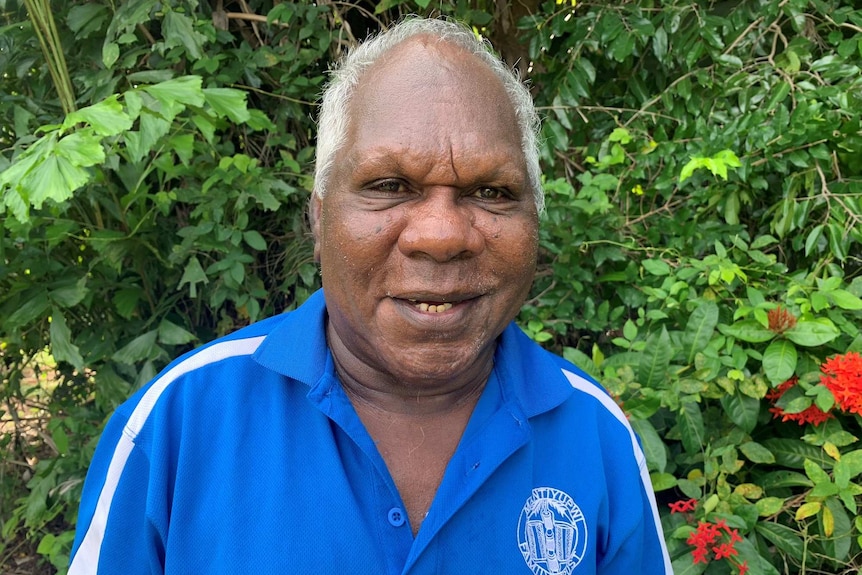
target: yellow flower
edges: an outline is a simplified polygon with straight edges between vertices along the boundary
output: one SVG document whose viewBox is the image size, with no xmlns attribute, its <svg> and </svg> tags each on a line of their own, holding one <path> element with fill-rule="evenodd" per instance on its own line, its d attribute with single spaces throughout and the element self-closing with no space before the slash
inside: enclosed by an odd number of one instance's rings
<svg viewBox="0 0 862 575">
<path fill-rule="evenodd" d="M 631 190 L 631 193 L 640 196 L 644 194 L 644 190 L 640 184 L 636 184 Z"/>
</svg>

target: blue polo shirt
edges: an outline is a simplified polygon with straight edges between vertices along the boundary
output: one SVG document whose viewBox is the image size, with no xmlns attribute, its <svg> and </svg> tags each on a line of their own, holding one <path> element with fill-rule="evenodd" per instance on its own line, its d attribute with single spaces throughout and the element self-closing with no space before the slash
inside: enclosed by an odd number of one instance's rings
<svg viewBox="0 0 862 575">
<path fill-rule="evenodd" d="M 69 574 L 336 574 L 457 574 L 672 575 L 642 451 L 622 411 L 595 382 L 568 362 L 540 348 L 512 323 L 500 337 L 492 372 L 415 539 L 403 503 L 384 462 L 338 381 L 325 337 L 325 302 L 319 291 L 297 310 L 262 321 L 181 357 L 119 408 L 105 428 L 85 483 Z"/>
</svg>

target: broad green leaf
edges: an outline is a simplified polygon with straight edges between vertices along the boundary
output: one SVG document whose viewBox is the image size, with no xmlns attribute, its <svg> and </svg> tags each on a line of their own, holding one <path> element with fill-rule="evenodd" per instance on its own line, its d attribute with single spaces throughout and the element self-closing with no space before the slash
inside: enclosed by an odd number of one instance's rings
<svg viewBox="0 0 862 575">
<path fill-rule="evenodd" d="M 670 266 L 665 261 L 658 259 L 648 259 L 641 262 L 645 270 L 652 275 L 659 276 L 665 276 L 669 274 L 671 270 Z"/>
<path fill-rule="evenodd" d="M 649 388 L 656 388 L 666 379 L 668 367 L 674 351 L 667 329 L 663 326 L 661 332 L 650 335 L 647 339 L 645 349 L 641 354 L 641 358 L 638 367 L 638 379 L 641 384 Z"/>
<path fill-rule="evenodd" d="M 258 232 L 254 230 L 248 230 L 243 233 L 243 238 L 246 243 L 251 247 L 256 250 L 261 251 L 265 251 L 267 248 L 267 244 L 265 240 L 262 235 Z"/>
<path fill-rule="evenodd" d="M 71 113 L 67 116 L 63 124 L 64 129 L 68 129 L 79 123 L 85 123 L 91 126 L 97 135 L 112 136 L 132 128 L 132 120 L 123 110 L 122 106 L 118 101 L 118 95 L 115 94 L 96 104 L 81 109 Z"/>
<path fill-rule="evenodd" d="M 691 551 L 676 559 L 672 563 L 672 571 L 674 575 L 701 575 L 710 564 L 707 562 L 701 562 L 695 563 Z"/>
<path fill-rule="evenodd" d="M 752 343 L 762 343 L 774 338 L 776 334 L 764 327 L 754 319 L 746 319 L 730 325 L 720 324 L 718 326 L 719 331 L 725 335 L 733 337 L 741 341 Z"/>
<path fill-rule="evenodd" d="M 843 289 L 837 289 L 828 293 L 827 296 L 835 305 L 843 309 L 850 310 L 857 310 L 862 309 L 862 299 Z"/>
<path fill-rule="evenodd" d="M 836 485 L 841 489 L 847 488 L 851 480 L 862 473 L 862 449 L 849 452 L 842 455 L 840 460 L 834 465 L 834 473 Z"/>
<path fill-rule="evenodd" d="M 833 462 L 822 451 L 820 448 L 804 443 L 800 440 L 796 439 L 782 438 L 771 438 L 760 441 L 775 457 L 778 465 L 795 469 L 804 469 L 804 460 L 808 459 L 824 468 L 831 468 Z"/>
<path fill-rule="evenodd" d="M 741 393 L 735 393 L 731 395 L 724 395 L 720 401 L 725 412 L 734 423 L 747 433 L 751 433 L 754 429 L 756 425 L 760 411 L 760 406 L 761 402 L 757 399 L 748 396 Z"/>
<path fill-rule="evenodd" d="M 804 544 L 799 532 L 779 523 L 767 522 L 758 522 L 755 528 L 757 532 L 783 552 L 786 553 L 798 561 L 801 561 L 804 553 Z"/>
<path fill-rule="evenodd" d="M 196 339 L 196 336 L 192 333 L 164 318 L 160 323 L 158 329 L 158 341 L 163 344 L 170 345 L 180 345 L 188 343 Z"/>
<path fill-rule="evenodd" d="M 46 200 L 51 200 L 60 203 L 70 198 L 75 191 L 90 181 L 90 174 L 85 169 L 71 164 L 68 159 L 58 156 L 51 156 L 33 170 L 25 179 L 24 185 L 29 193 L 29 199 L 32 206 L 39 209 Z"/>
<path fill-rule="evenodd" d="M 80 132 L 76 132 L 63 138 L 57 143 L 56 150 L 57 154 L 69 160 L 72 165 L 83 167 L 92 166 L 104 162 L 105 158 L 105 151 L 100 139 L 90 134 Z"/>
<path fill-rule="evenodd" d="M 203 55 L 203 50 L 206 37 L 195 30 L 192 20 L 186 15 L 170 9 L 165 15 L 162 24 L 162 30 L 165 40 L 166 47 L 183 46 L 190 57 L 194 60 L 200 59 Z"/>
<path fill-rule="evenodd" d="M 784 499 L 776 497 L 766 497 L 755 502 L 759 517 L 768 517 L 777 514 L 784 507 L 785 501 Z"/>
<path fill-rule="evenodd" d="M 207 88 L 203 90 L 203 94 L 207 102 L 219 116 L 228 117 L 233 121 L 239 123 L 246 122 L 250 117 L 246 103 L 246 93 L 239 90 L 228 88 Z"/>
<path fill-rule="evenodd" d="M 804 467 L 806 475 L 816 484 L 823 483 L 827 483 L 831 482 L 831 479 L 827 473 L 816 463 L 807 459 L 804 462 Z"/>
<path fill-rule="evenodd" d="M 198 76 L 184 76 L 175 79 L 143 87 L 144 92 L 145 91 L 163 103 L 189 105 L 197 107 L 203 106 L 204 102 L 204 95 L 202 89 L 202 78 Z"/>
<path fill-rule="evenodd" d="M 694 361 L 695 355 L 706 348 L 711 339 L 718 321 L 719 315 L 719 310 L 717 305 L 713 302 L 707 301 L 702 301 L 694 310 L 688 319 L 683 337 L 684 345 L 688 347 L 687 358 L 687 362 L 690 366 Z"/>
<path fill-rule="evenodd" d="M 685 451 L 690 454 L 702 452 L 705 435 L 704 424 L 699 404 L 690 401 L 682 404 L 678 417 L 677 424 Z"/>
<path fill-rule="evenodd" d="M 648 464 L 649 469 L 661 473 L 665 471 L 667 464 L 667 451 L 664 443 L 652 424 L 647 420 L 632 420 L 631 425 L 640 438 Z"/>
<path fill-rule="evenodd" d="M 795 371 L 797 363 L 797 351 L 793 343 L 784 339 L 776 339 L 770 343 L 763 355 L 763 368 L 766 375 L 770 382 L 774 385 L 779 384 L 791 378 Z"/>
<path fill-rule="evenodd" d="M 7 317 L 4 322 L 4 326 L 11 330 L 28 325 L 29 324 L 44 314 L 50 306 L 47 290 L 39 289 L 36 293 Z"/>
<path fill-rule="evenodd" d="M 740 445 L 740 450 L 746 458 L 755 463 L 771 464 L 775 462 L 775 457 L 769 450 L 757 442 L 750 441 Z"/>
<path fill-rule="evenodd" d="M 83 300 L 90 291 L 86 286 L 87 276 L 82 276 L 78 281 L 73 284 L 57 288 L 50 291 L 49 296 L 53 302 L 63 307 L 69 308 L 75 306 Z"/>
<path fill-rule="evenodd" d="M 790 340 L 798 345 L 806 347 L 814 347 L 822 345 L 831 341 L 840 335 L 840 332 L 831 320 L 824 318 L 818 318 L 813 320 L 799 320 L 795 326 L 785 332 L 785 336 Z"/>
<path fill-rule="evenodd" d="M 106 41 L 103 46 L 102 53 L 102 62 L 106 68 L 111 69 L 119 57 L 119 46 L 114 42 L 110 42 Z"/>
<path fill-rule="evenodd" d="M 852 542 L 851 534 L 852 525 L 849 517 L 841 502 L 834 498 L 830 498 L 825 501 L 825 507 L 824 511 L 828 509 L 831 516 L 832 526 L 831 531 L 834 536 L 825 538 L 822 543 L 825 551 L 829 557 L 840 562 L 844 561 L 848 558 Z M 821 515 L 820 519 L 821 527 L 825 536 L 826 526 L 823 520 L 825 518 Z"/>
<path fill-rule="evenodd" d="M 78 370 L 82 370 L 84 366 L 84 361 L 77 346 L 72 343 L 71 332 L 67 325 L 65 317 L 59 308 L 54 307 L 52 311 L 50 329 L 51 353 L 56 361 L 64 361 L 70 364 Z"/>
<path fill-rule="evenodd" d="M 132 365 L 137 362 L 149 358 L 154 355 L 158 330 L 151 330 L 135 338 L 112 355 L 112 359 L 118 362 Z"/>
<path fill-rule="evenodd" d="M 764 489 L 770 489 L 788 487 L 811 487 L 814 485 L 808 477 L 801 473 L 793 471 L 779 470 L 765 474 L 761 477 L 758 482 Z"/>
<path fill-rule="evenodd" d="M 654 472 L 650 474 L 651 483 L 654 491 L 658 492 L 673 488 L 677 486 L 677 479 L 672 474 Z"/>
</svg>

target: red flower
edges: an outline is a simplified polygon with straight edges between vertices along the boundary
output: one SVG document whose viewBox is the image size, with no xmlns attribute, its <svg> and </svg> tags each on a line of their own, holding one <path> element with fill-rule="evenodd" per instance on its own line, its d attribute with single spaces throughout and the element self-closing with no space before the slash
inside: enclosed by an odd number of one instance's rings
<svg viewBox="0 0 862 575">
<path fill-rule="evenodd" d="M 714 523 L 700 521 L 695 531 L 690 535 L 686 541 L 689 545 L 693 546 L 692 555 L 694 563 L 710 563 L 710 552 L 715 556 L 711 557 L 716 560 L 727 559 L 731 564 L 739 567 L 740 575 L 745 575 L 748 569 L 747 563 L 743 562 L 741 565 L 737 565 L 730 558 L 739 554 L 734 545 L 743 540 L 737 529 L 730 528 L 723 519 Z"/>
<path fill-rule="evenodd" d="M 694 511 L 697 503 L 697 499 L 689 499 L 687 500 L 682 500 L 669 504 L 672 515 L 673 513 Z"/>
<path fill-rule="evenodd" d="M 849 352 L 843 355 L 837 355 L 824 362 L 821 366 L 821 383 L 831 391 L 839 408 L 843 411 L 862 415 L 862 357 L 859 353 Z"/>
<path fill-rule="evenodd" d="M 801 412 L 795 413 L 787 413 L 775 404 L 787 391 L 797 384 L 798 378 L 794 376 L 766 394 L 766 398 L 770 400 L 774 405 L 768 410 L 773 414 L 775 418 L 781 417 L 783 422 L 794 421 L 801 425 L 808 423 L 817 426 L 833 417 L 831 413 L 823 412 L 820 408 L 813 404 Z"/>
<path fill-rule="evenodd" d="M 771 331 L 775 333 L 780 334 L 792 328 L 796 325 L 797 321 L 796 317 L 781 306 L 779 306 L 767 312 L 768 328 Z"/>
</svg>

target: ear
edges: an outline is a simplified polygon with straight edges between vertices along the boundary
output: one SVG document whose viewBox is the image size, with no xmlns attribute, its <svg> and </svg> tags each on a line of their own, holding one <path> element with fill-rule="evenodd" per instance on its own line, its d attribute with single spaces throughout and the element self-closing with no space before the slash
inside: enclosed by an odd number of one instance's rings
<svg viewBox="0 0 862 575">
<path fill-rule="evenodd" d="M 314 242 L 314 262 L 320 264 L 321 238 L 320 230 L 321 226 L 322 200 L 317 193 L 313 193 L 309 201 L 308 213 L 309 221 Z"/>
</svg>

